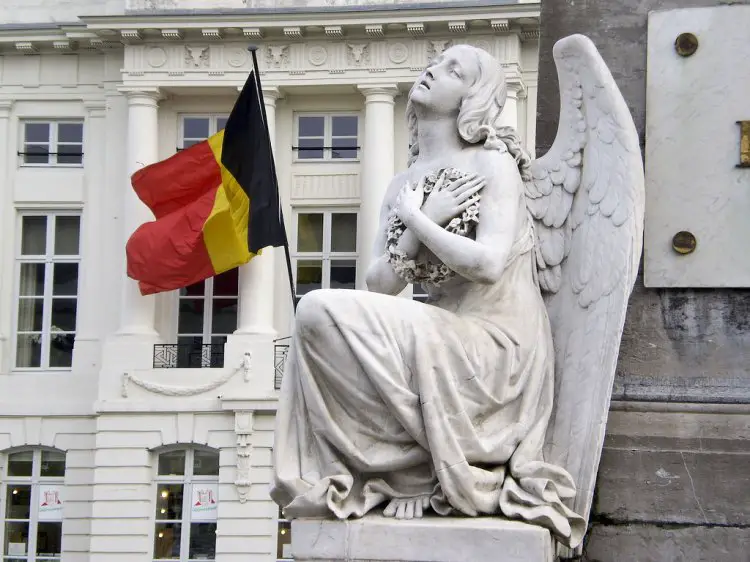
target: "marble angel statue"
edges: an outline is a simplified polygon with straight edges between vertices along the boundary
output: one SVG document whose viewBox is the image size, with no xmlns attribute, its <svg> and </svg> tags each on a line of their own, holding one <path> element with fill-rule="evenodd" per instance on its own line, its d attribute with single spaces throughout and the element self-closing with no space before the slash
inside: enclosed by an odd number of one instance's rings
<svg viewBox="0 0 750 562">
<path fill-rule="evenodd" d="M 601 449 L 626 305 L 637 273 L 641 249 L 644 191 L 638 136 L 623 98 L 593 44 L 583 36 L 563 38 L 554 48 L 561 88 L 561 114 L 557 138 L 546 156 L 531 162 L 513 129 L 499 124 L 507 93 L 502 65 L 487 52 L 464 44 L 452 47 L 433 60 L 408 93 L 407 118 L 411 141 L 409 168 L 392 179 L 383 203 L 375 258 L 366 275 L 368 291 L 318 289 L 300 300 L 278 408 L 271 495 L 289 517 L 360 517 L 380 506 L 387 517 L 412 518 L 427 512 L 471 516 L 492 514 L 546 526 L 561 545 L 575 549 L 584 536 Z M 430 295 L 427 304 L 397 296 L 409 282 L 423 283 Z"/>
</svg>

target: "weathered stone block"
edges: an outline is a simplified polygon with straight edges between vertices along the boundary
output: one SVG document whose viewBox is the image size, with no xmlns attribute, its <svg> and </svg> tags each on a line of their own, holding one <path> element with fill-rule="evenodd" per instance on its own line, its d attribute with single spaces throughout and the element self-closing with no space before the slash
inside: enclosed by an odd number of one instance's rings
<svg viewBox="0 0 750 562">
<path fill-rule="evenodd" d="M 362 519 L 344 521 L 303 519 L 292 521 L 292 551 L 296 562 L 458 562 L 489 560 L 499 562 L 552 562 L 553 549 L 550 533 L 541 527 L 497 518 L 454 518 L 430 517 L 414 520 L 396 520 L 379 516 L 368 516 Z"/>
<path fill-rule="evenodd" d="M 593 527 L 581 562 L 734 562 L 747 561 L 750 554 L 750 528 L 701 527 L 691 526 L 676 528 L 664 526 L 637 524 L 615 526 L 599 525 Z"/>
</svg>

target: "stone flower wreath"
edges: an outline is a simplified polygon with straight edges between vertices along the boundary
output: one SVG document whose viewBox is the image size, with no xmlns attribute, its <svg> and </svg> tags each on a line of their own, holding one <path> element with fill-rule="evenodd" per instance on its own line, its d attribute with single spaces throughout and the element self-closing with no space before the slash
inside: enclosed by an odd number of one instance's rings
<svg viewBox="0 0 750 562">
<path fill-rule="evenodd" d="M 436 263 L 428 260 L 422 261 L 411 259 L 402 251 L 397 248 L 399 240 L 406 228 L 400 218 L 394 212 L 388 219 L 387 240 L 386 245 L 388 256 L 388 261 L 398 276 L 407 282 L 436 287 L 444 283 L 456 275 L 447 265 L 440 262 Z M 480 194 L 476 193 L 471 199 L 472 203 L 460 216 L 456 216 L 445 226 L 446 230 L 460 236 L 468 236 L 474 232 L 478 219 Z M 441 175 L 445 172 L 445 186 L 466 175 L 455 168 L 443 168 L 426 176 L 424 180 L 424 194 L 425 200 L 432 191 Z"/>
</svg>

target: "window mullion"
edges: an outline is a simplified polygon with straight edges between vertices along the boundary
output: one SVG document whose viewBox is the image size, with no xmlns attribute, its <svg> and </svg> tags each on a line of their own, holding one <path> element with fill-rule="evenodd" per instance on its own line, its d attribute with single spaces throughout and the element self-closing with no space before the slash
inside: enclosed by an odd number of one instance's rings
<svg viewBox="0 0 750 562">
<path fill-rule="evenodd" d="M 211 343 L 213 304 L 213 293 L 214 277 L 209 277 L 204 284 L 204 304 L 203 308 L 204 312 L 203 325 L 202 341 L 204 344 Z"/>
<path fill-rule="evenodd" d="M 38 522 L 39 490 L 39 485 L 41 469 L 41 455 L 42 453 L 40 449 L 34 449 L 32 457 L 32 470 L 31 485 L 28 539 L 27 548 L 28 562 L 32 562 L 36 561 Z"/>
<path fill-rule="evenodd" d="M 184 471 L 185 475 L 183 487 L 183 499 L 180 556 L 181 561 L 188 561 L 190 557 L 189 553 L 191 512 L 192 504 L 192 494 L 193 458 L 194 450 L 189 448 L 186 452 L 185 459 L 186 466 Z"/>
<path fill-rule="evenodd" d="M 56 223 L 57 215 L 53 214 L 49 214 L 47 220 L 46 244 L 45 257 L 45 273 L 43 295 L 43 315 L 40 368 L 49 368 L 52 331 L 52 323 L 51 321 L 53 301 L 52 296 L 54 267 L 53 262 Z"/>
</svg>

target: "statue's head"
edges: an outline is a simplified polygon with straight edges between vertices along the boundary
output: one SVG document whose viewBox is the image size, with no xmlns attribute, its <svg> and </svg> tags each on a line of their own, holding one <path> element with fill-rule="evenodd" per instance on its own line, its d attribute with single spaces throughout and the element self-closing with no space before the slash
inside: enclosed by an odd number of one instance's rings
<svg viewBox="0 0 750 562">
<path fill-rule="evenodd" d="M 434 59 L 416 81 L 410 90 L 406 113 L 410 134 L 410 143 L 413 147 L 417 141 L 418 113 L 455 118 L 459 135 L 468 143 L 477 143 L 495 135 L 500 127 L 499 118 L 506 101 L 507 91 L 505 77 L 501 63 L 484 50 L 467 45 L 458 45 L 448 49 Z"/>
</svg>

